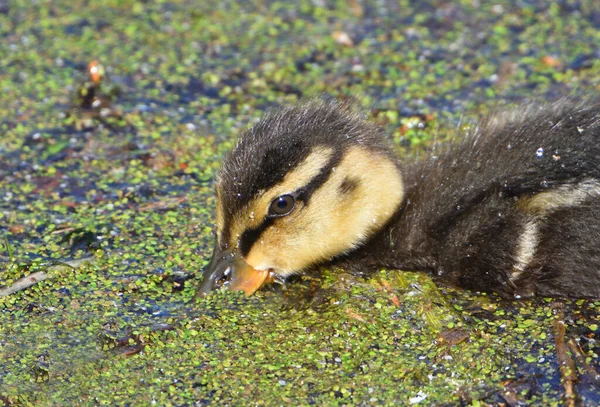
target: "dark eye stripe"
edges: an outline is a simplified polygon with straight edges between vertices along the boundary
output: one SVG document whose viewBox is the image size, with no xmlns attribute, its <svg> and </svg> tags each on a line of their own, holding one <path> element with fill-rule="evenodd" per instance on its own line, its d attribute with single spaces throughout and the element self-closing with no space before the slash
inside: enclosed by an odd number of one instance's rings
<svg viewBox="0 0 600 407">
<path fill-rule="evenodd" d="M 274 222 L 275 218 L 270 217 L 266 217 L 263 221 L 259 226 L 255 228 L 249 229 L 243 232 L 239 240 L 239 249 L 242 256 L 247 256 L 254 243 L 259 239 L 261 234 Z"/>
<path fill-rule="evenodd" d="M 333 168 L 341 161 L 342 155 L 342 150 L 338 149 L 334 153 L 329 162 L 318 175 L 314 178 L 305 186 L 293 194 L 296 196 L 296 201 L 302 201 L 306 207 L 308 205 L 313 192 L 323 185 L 330 176 Z M 266 216 L 262 223 L 258 227 L 245 230 L 241 235 L 239 239 L 239 251 L 242 256 L 247 256 L 253 246 L 265 230 L 274 223 L 278 216 Z"/>
</svg>

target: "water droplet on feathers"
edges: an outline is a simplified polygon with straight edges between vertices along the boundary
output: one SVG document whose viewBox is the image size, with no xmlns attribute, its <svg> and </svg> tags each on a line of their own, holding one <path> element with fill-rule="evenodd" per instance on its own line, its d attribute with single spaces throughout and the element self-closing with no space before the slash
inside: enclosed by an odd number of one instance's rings
<svg viewBox="0 0 600 407">
<path fill-rule="evenodd" d="M 541 147 L 537 149 L 536 153 L 536 157 L 539 159 L 541 159 L 542 158 L 544 153 L 544 149 Z"/>
</svg>

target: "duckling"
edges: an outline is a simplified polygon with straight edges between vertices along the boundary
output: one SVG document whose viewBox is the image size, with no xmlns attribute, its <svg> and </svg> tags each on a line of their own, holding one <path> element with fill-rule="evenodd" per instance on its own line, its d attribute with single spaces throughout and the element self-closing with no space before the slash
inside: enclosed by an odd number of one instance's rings
<svg viewBox="0 0 600 407">
<path fill-rule="evenodd" d="M 265 284 L 328 263 L 363 272 L 385 268 L 427 272 L 453 285 L 476 291 L 493 292 L 507 298 L 525 298 L 533 295 L 600 298 L 600 105 L 600 101 L 582 103 L 567 99 L 544 105 L 531 105 L 485 118 L 459 142 L 441 146 L 425 159 L 398 159 L 378 127 L 366 119 L 359 109 L 351 104 L 322 99 L 305 100 L 269 113 L 242 134 L 236 147 L 226 157 L 216 182 L 216 246 L 198 293 L 203 296 L 219 286 L 252 294 Z"/>
</svg>

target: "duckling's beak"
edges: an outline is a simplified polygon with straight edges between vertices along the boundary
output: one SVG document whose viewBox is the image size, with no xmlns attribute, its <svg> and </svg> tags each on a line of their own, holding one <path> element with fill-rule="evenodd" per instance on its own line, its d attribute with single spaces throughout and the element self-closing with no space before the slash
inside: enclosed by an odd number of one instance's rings
<svg viewBox="0 0 600 407">
<path fill-rule="evenodd" d="M 212 258 L 204 273 L 204 279 L 196 295 L 204 297 L 211 291 L 219 288 L 223 286 L 230 290 L 239 291 L 244 291 L 248 297 L 255 292 L 264 284 L 268 281 L 271 274 L 269 270 L 257 270 L 247 264 L 240 255 L 229 250 L 223 250 L 219 248 L 217 243 L 215 247 Z"/>
</svg>

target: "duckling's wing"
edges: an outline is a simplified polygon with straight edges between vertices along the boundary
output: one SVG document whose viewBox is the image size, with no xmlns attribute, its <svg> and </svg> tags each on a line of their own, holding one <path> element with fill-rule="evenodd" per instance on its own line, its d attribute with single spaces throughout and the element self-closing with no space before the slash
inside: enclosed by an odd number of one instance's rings
<svg viewBox="0 0 600 407">
<path fill-rule="evenodd" d="M 583 296 L 600 297 L 600 249 L 596 245 L 600 235 L 600 103 L 576 104 L 568 100 L 541 107 L 531 107 L 487 120 L 462 142 L 412 171 L 412 179 L 406 184 L 416 186 L 407 192 L 408 205 L 401 214 L 393 236 L 399 247 L 418 248 L 420 253 L 433 254 L 438 260 L 434 266 L 438 275 L 463 287 L 485 291 L 495 291 L 508 297 L 533 295 L 536 291 L 550 295 Z M 555 251 L 563 243 L 563 250 Z M 578 282 L 571 281 L 577 275 Z"/>
<path fill-rule="evenodd" d="M 518 287 L 530 287 L 541 296 L 559 296 L 600 298 L 600 250 L 598 244 L 600 237 L 600 200 L 596 199 L 580 206 L 568 207 L 549 214 L 543 221 L 539 229 L 540 239 L 534 257 L 520 277 L 512 282 Z"/>
</svg>

